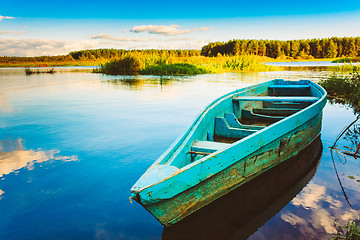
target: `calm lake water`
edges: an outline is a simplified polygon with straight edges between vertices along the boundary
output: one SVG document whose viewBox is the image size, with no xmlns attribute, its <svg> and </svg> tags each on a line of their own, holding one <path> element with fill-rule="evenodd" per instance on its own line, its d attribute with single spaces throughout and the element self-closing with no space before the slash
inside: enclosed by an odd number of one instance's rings
<svg viewBox="0 0 360 240">
<path fill-rule="evenodd" d="M 187 128 L 199 112 L 214 99 L 230 91 L 279 77 L 288 80 L 308 79 L 316 81 L 327 77 L 330 73 L 323 71 L 297 71 L 254 73 L 241 73 L 172 77 L 137 76 L 133 77 L 111 76 L 90 73 L 90 68 L 58 68 L 54 75 L 43 74 L 26 76 L 24 69 L 10 69 L 0 69 L 0 239 L 212 239 L 239 239 L 251 235 L 249 239 L 328 239 L 335 231 L 334 222 L 339 223 L 358 217 L 360 204 L 360 160 L 336 154 L 334 160 L 343 188 L 352 207 L 347 202 L 336 176 L 329 148 L 343 128 L 356 118 L 352 109 L 342 105 L 328 103 L 324 110 L 321 140 L 323 147 L 321 157 L 316 154 L 316 149 L 320 149 L 320 142 L 313 146 L 308 154 L 281 168 L 238 191 L 216 205 L 211 205 L 201 212 L 191 224 L 164 230 L 160 223 L 138 204 L 129 202 L 130 188 L 145 171 Z M 243 213 L 240 221 L 233 221 L 220 213 L 236 213 L 239 220 L 238 212 L 250 208 L 247 201 L 239 202 L 243 192 L 263 201 L 258 203 L 257 211 Z M 301 164 L 308 161 L 313 163 L 291 180 L 294 186 L 287 186 L 277 192 L 276 196 L 263 188 L 265 182 L 271 184 L 265 187 L 278 187 L 290 181 L 287 173 L 296 172 Z M 338 144 L 354 147 L 349 137 Z M 213 235 L 206 234 L 210 229 L 217 230 Z M 194 231 L 190 225 L 199 226 Z M 206 221 L 209 215 L 213 222 Z"/>
</svg>

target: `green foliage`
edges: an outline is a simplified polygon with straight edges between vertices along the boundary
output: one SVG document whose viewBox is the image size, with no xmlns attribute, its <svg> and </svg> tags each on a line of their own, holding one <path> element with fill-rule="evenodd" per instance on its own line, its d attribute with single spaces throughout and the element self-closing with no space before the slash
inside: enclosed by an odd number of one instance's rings
<svg viewBox="0 0 360 240">
<path fill-rule="evenodd" d="M 273 58 L 307 59 L 310 58 L 323 58 L 346 57 L 353 57 L 360 56 L 360 37 L 348 37 L 340 38 L 335 37 L 331 38 L 317 39 L 293 40 L 284 41 L 276 40 L 248 40 L 244 39 L 240 40 L 231 40 L 227 42 L 212 42 L 202 47 L 201 55 L 211 57 L 219 56 L 218 54 L 229 56 L 246 55 L 252 55 L 265 56 Z"/>
<path fill-rule="evenodd" d="M 354 220 L 356 221 L 348 221 L 346 225 L 337 227 L 337 233 L 333 236 L 332 240 L 346 239 L 347 240 L 360 240 L 360 225 L 359 220 Z"/>
<path fill-rule="evenodd" d="M 113 60 L 112 60 L 104 64 L 100 65 L 99 69 L 94 69 L 93 72 L 98 73 L 102 73 L 112 75 L 133 75 L 138 73 L 140 69 L 140 60 L 134 56 L 127 55 L 122 58 Z"/>
<path fill-rule="evenodd" d="M 240 71 L 265 71 L 278 70 L 278 68 L 274 66 L 269 66 L 264 64 L 259 57 L 255 56 L 222 57 L 216 57 L 212 58 L 199 56 L 185 57 L 165 57 L 153 54 L 149 54 L 147 55 L 143 53 L 131 53 L 117 60 L 111 60 L 110 62 L 100 65 L 99 69 L 94 69 L 94 73 L 101 73 L 117 75 L 122 74 L 126 75 L 140 73 L 138 74 L 161 75 L 181 75 L 186 74 L 186 75 L 210 73 L 216 73 Z M 125 71 L 118 69 L 123 69 L 124 59 L 129 57 L 136 59 L 138 64 L 136 70 L 134 70 L 130 67 L 127 66 Z M 128 71 L 129 68 L 132 71 Z"/>
<path fill-rule="evenodd" d="M 353 59 L 349 57 L 347 57 L 338 59 L 332 61 L 332 63 L 351 63 Z"/>
<path fill-rule="evenodd" d="M 259 71 L 266 70 L 266 66 L 258 61 L 255 57 L 251 56 L 240 56 L 242 57 L 234 58 L 227 60 L 226 61 L 223 67 L 226 69 L 238 71 Z"/>
<path fill-rule="evenodd" d="M 112 49 L 94 49 L 92 50 L 84 50 L 71 52 L 67 55 L 51 56 L 27 57 L 22 57 L 0 56 L 0 67 L 9 67 L 13 66 L 18 67 L 20 66 L 25 67 L 35 67 L 62 66 L 68 65 L 73 66 L 83 65 L 90 66 L 96 65 L 102 62 L 122 58 L 128 55 L 136 56 L 140 58 L 146 57 L 147 62 L 141 61 L 145 64 L 151 65 L 160 61 L 167 61 L 167 59 L 176 58 L 186 58 L 200 56 L 200 50 L 158 50 L 154 49 L 146 50 L 134 50 Z"/>
<path fill-rule="evenodd" d="M 68 53 L 76 60 L 82 60 L 105 59 L 115 59 L 122 58 L 127 55 L 148 56 L 152 55 L 157 56 L 161 56 L 162 58 L 177 57 L 183 57 L 200 56 L 200 50 L 158 50 L 154 49 L 144 50 L 135 50 L 113 49 L 94 49 L 92 50 L 84 50 L 72 52 Z"/>
<path fill-rule="evenodd" d="M 337 44 L 335 44 L 333 40 L 330 40 L 327 48 L 327 53 L 326 57 L 329 58 L 333 58 L 337 57 L 338 52 L 337 49 Z"/>
<path fill-rule="evenodd" d="M 353 67 L 353 71 L 350 75 L 342 76 L 335 73 L 335 74 L 328 79 L 320 82 L 320 85 L 324 87 L 328 93 L 328 96 L 331 98 L 342 99 L 355 107 L 359 107 L 360 91 L 360 74 L 357 67 Z"/>
<path fill-rule="evenodd" d="M 16 57 L 6 56 L 0 57 L 0 62 L 1 64 L 18 63 L 30 63 L 37 62 L 35 63 L 54 62 L 62 62 L 73 61 L 74 59 L 69 55 L 60 55 L 58 56 L 49 56 L 29 57 Z"/>
<path fill-rule="evenodd" d="M 360 65 L 345 64 L 343 65 L 331 67 L 335 72 L 359 72 L 360 70 Z"/>
<path fill-rule="evenodd" d="M 141 74 L 148 75 L 189 75 L 204 74 L 208 72 L 205 69 L 198 67 L 192 64 L 186 63 L 177 63 L 173 64 L 162 64 L 151 66 L 148 67 L 140 71 Z"/>
</svg>

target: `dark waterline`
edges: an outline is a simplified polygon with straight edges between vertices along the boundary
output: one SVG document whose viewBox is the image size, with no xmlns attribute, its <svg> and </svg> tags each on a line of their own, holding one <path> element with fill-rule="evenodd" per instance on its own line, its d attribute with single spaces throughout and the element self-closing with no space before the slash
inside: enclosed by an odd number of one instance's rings
<svg viewBox="0 0 360 240">
<path fill-rule="evenodd" d="M 289 80 L 308 79 L 317 81 L 332 73 L 322 71 L 312 71 L 203 75 L 188 77 L 165 78 L 148 76 L 126 77 L 113 77 L 89 73 L 74 67 L 74 71 L 65 69 L 53 75 L 25 76 L 24 69 L 0 69 L 0 239 L 162 239 L 174 239 L 153 217 L 137 204 L 129 204 L 130 188 L 140 176 L 190 124 L 201 109 L 217 97 L 235 89 L 276 78 Z M 355 118 L 352 110 L 338 104 L 328 104 L 324 111 L 323 129 L 321 137 L 323 148 L 319 166 L 314 176 L 295 198 L 273 213 L 272 217 L 268 215 L 259 221 L 267 221 L 249 238 L 256 239 L 305 239 L 328 239 L 334 231 L 334 221 L 342 222 L 357 217 L 358 211 L 351 209 L 344 197 L 334 171 L 329 150 L 338 133 Z M 360 207 L 359 160 L 349 158 L 346 162 L 336 159 L 342 183 L 353 206 Z M 241 227 L 231 226 L 232 231 L 242 234 Z M 227 240 L 230 236 L 219 229 L 218 234 Z"/>
</svg>

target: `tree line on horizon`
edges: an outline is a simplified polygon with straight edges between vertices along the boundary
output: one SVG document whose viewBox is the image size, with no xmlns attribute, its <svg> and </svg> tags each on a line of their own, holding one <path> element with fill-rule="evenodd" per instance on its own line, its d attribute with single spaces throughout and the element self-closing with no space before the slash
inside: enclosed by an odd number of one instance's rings
<svg viewBox="0 0 360 240">
<path fill-rule="evenodd" d="M 0 57 L 0 63 L 19 63 L 42 62 L 60 62 L 83 61 L 104 60 L 113 59 L 117 59 L 122 58 L 128 54 L 135 55 L 139 57 L 144 56 L 157 56 L 162 58 L 175 57 L 185 57 L 200 56 L 201 50 L 159 50 L 155 49 L 139 50 L 110 49 L 109 49 L 92 49 L 88 50 L 83 50 L 70 52 L 68 55 L 48 56 L 30 57 L 18 57 L 6 56 Z"/>
<path fill-rule="evenodd" d="M 315 39 L 293 40 L 288 40 L 284 41 L 280 40 L 248 40 L 244 39 L 240 40 L 231 40 L 227 42 L 212 42 L 202 47 L 201 55 L 209 57 L 224 56 L 253 55 L 264 56 L 274 58 L 287 58 L 298 59 L 325 58 L 348 57 L 356 57 L 360 56 L 360 37 L 345 37 L 341 38 L 335 37 L 330 38 Z"/>
<path fill-rule="evenodd" d="M 122 58 L 129 54 L 141 57 L 157 56 L 163 59 L 170 58 L 186 58 L 196 56 L 214 57 L 227 56 L 255 55 L 273 58 L 305 59 L 322 58 L 350 57 L 353 58 L 360 56 L 360 37 L 345 37 L 341 38 L 335 37 L 330 38 L 316 39 L 292 40 L 283 41 L 279 40 L 231 40 L 227 42 L 211 42 L 207 45 L 203 46 L 201 50 L 159 50 L 155 49 L 139 50 L 109 49 L 96 49 L 73 51 L 66 55 L 30 57 L 22 57 L 4 56 L 0 57 L 0 63 L 6 64 L 19 63 L 44 63 L 53 62 L 57 63 L 79 61 L 97 61 Z"/>
</svg>

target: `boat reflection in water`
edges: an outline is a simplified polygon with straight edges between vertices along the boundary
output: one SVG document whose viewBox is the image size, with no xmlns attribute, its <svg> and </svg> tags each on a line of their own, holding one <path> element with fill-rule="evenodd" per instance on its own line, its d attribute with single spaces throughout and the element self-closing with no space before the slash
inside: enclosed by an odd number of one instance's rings
<svg viewBox="0 0 360 240">
<path fill-rule="evenodd" d="M 297 155 L 275 167 L 269 170 L 247 183 L 189 216 L 181 221 L 169 227 L 165 227 L 162 236 L 163 240 L 170 239 L 246 239 L 255 232 L 283 208 L 304 188 L 314 175 L 320 162 L 322 147 L 320 136 L 318 136 L 302 151 Z"/>
</svg>

